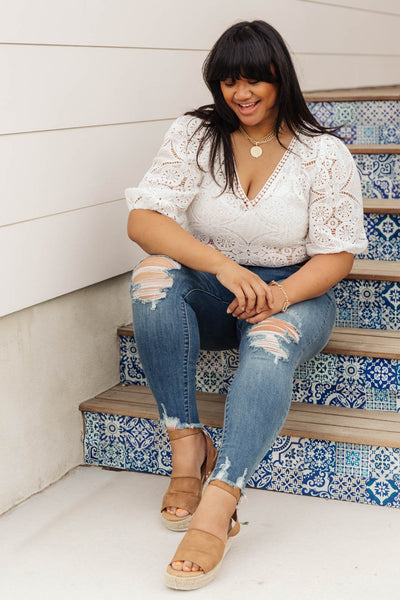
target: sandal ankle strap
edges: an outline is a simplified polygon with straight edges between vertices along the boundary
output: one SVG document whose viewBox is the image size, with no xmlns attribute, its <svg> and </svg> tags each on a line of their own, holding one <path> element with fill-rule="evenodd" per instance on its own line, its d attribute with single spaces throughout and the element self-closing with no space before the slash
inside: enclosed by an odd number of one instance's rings
<svg viewBox="0 0 400 600">
<path fill-rule="evenodd" d="M 187 428 L 183 429 L 168 429 L 168 434 L 170 441 L 172 441 L 193 435 L 197 435 L 203 432 L 204 431 L 200 428 Z"/>
<path fill-rule="evenodd" d="M 241 496 L 241 492 L 240 488 L 236 487 L 234 487 L 218 479 L 213 479 L 209 484 L 219 488 L 229 493 L 230 494 L 236 499 L 237 504 Z"/>
</svg>

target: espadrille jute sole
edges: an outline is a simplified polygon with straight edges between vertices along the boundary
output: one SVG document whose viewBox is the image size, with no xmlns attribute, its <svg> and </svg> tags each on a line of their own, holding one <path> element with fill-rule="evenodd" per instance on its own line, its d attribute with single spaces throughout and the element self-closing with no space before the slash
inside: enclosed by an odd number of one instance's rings
<svg viewBox="0 0 400 600">
<path fill-rule="evenodd" d="M 164 526 L 169 530 L 177 532 L 182 532 L 187 530 L 192 519 L 193 515 L 189 514 L 186 518 L 179 518 L 175 520 L 171 520 L 166 518 L 162 512 L 161 514 L 161 521 Z"/>
<path fill-rule="evenodd" d="M 213 569 L 206 573 L 202 572 L 192 572 L 176 571 L 170 566 L 168 566 L 165 574 L 165 582 L 167 587 L 178 590 L 184 590 L 189 591 L 199 589 L 214 580 L 221 566 L 223 559 L 230 548 L 233 540 L 233 538 L 228 538 L 225 548 L 223 556 L 216 566 Z"/>
</svg>

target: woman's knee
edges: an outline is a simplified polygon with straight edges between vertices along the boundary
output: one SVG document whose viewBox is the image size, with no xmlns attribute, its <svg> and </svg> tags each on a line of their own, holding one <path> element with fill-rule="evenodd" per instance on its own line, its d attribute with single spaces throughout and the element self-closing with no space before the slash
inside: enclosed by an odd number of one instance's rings
<svg viewBox="0 0 400 600">
<path fill-rule="evenodd" d="M 131 284 L 131 294 L 133 302 L 139 302 L 145 304 L 151 304 L 151 309 L 155 309 L 159 301 L 166 298 L 168 291 L 172 288 L 176 274 L 181 268 L 181 264 L 167 256 L 159 255 L 153 255 L 146 258 L 137 265 L 133 272 Z"/>
</svg>

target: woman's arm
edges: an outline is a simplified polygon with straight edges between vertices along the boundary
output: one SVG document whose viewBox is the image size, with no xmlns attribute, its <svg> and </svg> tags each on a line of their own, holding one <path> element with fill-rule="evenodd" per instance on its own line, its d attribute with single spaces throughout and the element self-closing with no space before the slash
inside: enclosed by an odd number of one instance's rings
<svg viewBox="0 0 400 600">
<path fill-rule="evenodd" d="M 341 253 L 315 255 L 297 271 L 286 279 L 280 282 L 287 294 L 290 304 L 296 303 L 323 295 L 350 272 L 354 261 L 354 255 L 347 252 L 339 252 Z M 284 304 L 286 298 L 281 290 L 278 286 L 272 286 L 272 291 L 275 302 L 273 308 L 267 309 L 256 315 L 254 310 L 250 315 L 249 311 L 242 312 L 238 306 L 235 299 L 227 309 L 235 316 L 241 319 L 246 319 L 251 323 L 257 323 L 266 318 L 280 311 Z"/>
<path fill-rule="evenodd" d="M 128 236 L 150 255 L 159 254 L 166 255 L 186 266 L 196 270 L 215 274 L 220 283 L 234 294 L 237 306 L 241 312 L 246 311 L 250 313 L 257 312 L 274 308 L 272 288 L 265 283 L 260 277 L 227 257 L 219 251 L 204 244 L 192 236 L 173 220 L 166 216 L 151 210 L 137 209 L 129 212 L 128 225 Z"/>
</svg>

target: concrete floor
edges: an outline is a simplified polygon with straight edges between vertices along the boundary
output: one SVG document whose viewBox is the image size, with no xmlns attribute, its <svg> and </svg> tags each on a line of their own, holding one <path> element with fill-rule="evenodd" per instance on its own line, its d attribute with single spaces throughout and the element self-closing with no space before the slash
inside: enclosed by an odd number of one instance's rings
<svg viewBox="0 0 400 600">
<path fill-rule="evenodd" d="M 5 600 L 122 600 L 174 598 L 179 593 L 164 587 L 163 572 L 183 534 L 168 532 L 160 523 L 158 515 L 160 500 L 167 486 L 167 478 L 146 474 L 112 471 L 94 467 L 79 467 L 51 487 L 0 517 L 0 599 Z M 250 597 L 272 600 L 355 600 L 400 599 L 398 547 L 400 536 L 400 510 L 249 489 L 247 500 L 242 501 L 239 514 L 242 529 L 225 560 L 216 580 L 204 589 L 193 592 L 197 600 L 214 598 L 232 600 Z"/>
</svg>

